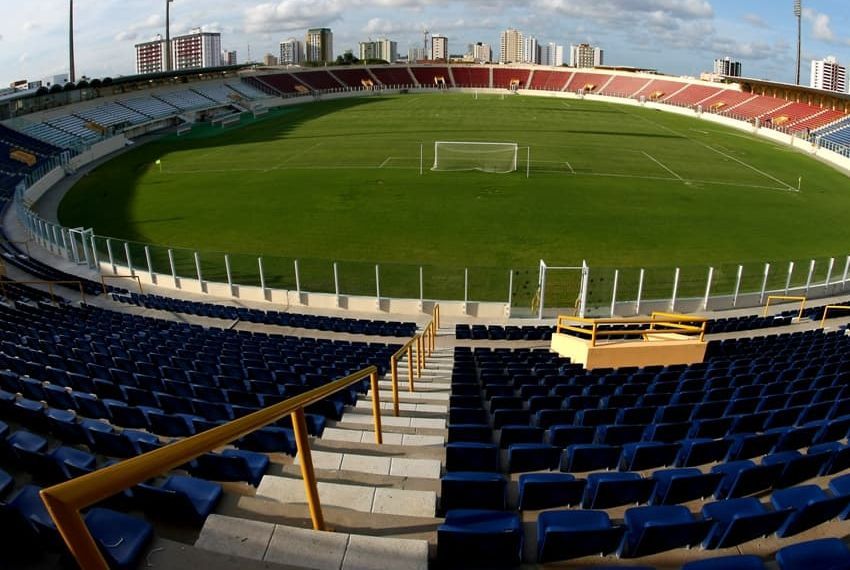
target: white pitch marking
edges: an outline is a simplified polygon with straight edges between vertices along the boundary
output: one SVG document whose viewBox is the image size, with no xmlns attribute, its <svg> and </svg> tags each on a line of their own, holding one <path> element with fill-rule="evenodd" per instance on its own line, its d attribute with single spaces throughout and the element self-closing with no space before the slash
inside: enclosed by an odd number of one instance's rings
<svg viewBox="0 0 850 570">
<path fill-rule="evenodd" d="M 391 161 L 393 157 L 387 157 L 381 164 L 379 167 L 379 168 L 383 168 L 385 166 Z"/>
<path fill-rule="evenodd" d="M 645 156 L 654 162 L 665 170 L 671 174 L 680 181 L 685 182 L 685 179 L 678 174 L 674 171 L 646 152 L 642 152 Z"/>
<path fill-rule="evenodd" d="M 793 187 L 771 175 L 739 159 L 733 156 L 719 150 L 707 144 L 702 144 L 707 148 L 740 164 L 754 171 L 759 174 L 772 180 L 784 186 L 788 191 L 799 192 L 799 189 Z"/>
<path fill-rule="evenodd" d="M 569 169 L 571 174 L 577 174 L 571 165 L 570 162 L 566 161 L 565 163 L 566 165 Z"/>
</svg>

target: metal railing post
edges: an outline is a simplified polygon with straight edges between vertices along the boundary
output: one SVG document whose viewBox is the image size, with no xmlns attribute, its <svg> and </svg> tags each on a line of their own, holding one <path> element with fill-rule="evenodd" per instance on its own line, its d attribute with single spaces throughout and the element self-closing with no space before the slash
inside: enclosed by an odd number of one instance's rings
<svg viewBox="0 0 850 570">
<path fill-rule="evenodd" d="M 130 252 L 129 243 L 125 241 L 124 244 L 125 257 L 126 257 L 128 269 L 130 273 L 130 275 L 135 277 L 135 272 L 132 261 Z"/>
<path fill-rule="evenodd" d="M 644 283 L 645 273 L 645 269 L 641 267 L 639 275 L 639 279 L 635 310 L 636 315 L 640 314 L 640 309 L 642 297 Z"/>
<path fill-rule="evenodd" d="M 106 238 L 107 251 L 108 255 L 109 263 L 112 267 L 113 273 L 117 275 L 117 268 L 115 263 L 114 256 L 112 248 L 111 240 L 110 238 Z"/>
<path fill-rule="evenodd" d="M 680 275 L 680 269 L 678 266 L 675 271 L 672 295 L 670 305 L 670 310 L 675 312 L 675 308 L 678 290 Z"/>
<path fill-rule="evenodd" d="M 464 268 L 464 300 L 462 310 L 463 314 L 467 314 L 468 294 L 468 268 Z"/>
<path fill-rule="evenodd" d="M 229 289 L 232 295 L 233 285 L 232 272 L 229 254 L 224 254 L 224 258 L 226 274 L 227 281 Z"/>
<path fill-rule="evenodd" d="M 619 279 L 619 270 L 615 270 L 614 276 L 614 280 L 612 288 L 612 299 L 610 312 L 610 316 L 613 318 L 615 313 L 617 294 L 618 285 Z"/>
<path fill-rule="evenodd" d="M 807 275 L 807 279 L 805 289 L 805 294 L 808 295 L 815 269 L 816 262 L 813 258 L 810 262 L 809 270 Z"/>
<path fill-rule="evenodd" d="M 511 314 L 512 302 L 513 291 L 514 275 L 514 269 L 509 271 L 508 295 L 506 311 L 506 317 L 510 318 Z"/>
<path fill-rule="evenodd" d="M 173 250 L 168 248 L 167 252 L 169 260 L 170 268 L 175 288 L 178 287 L 178 280 L 176 271 L 176 267 L 174 259 Z"/>
<path fill-rule="evenodd" d="M 380 271 L 378 263 L 375 266 L 376 291 L 376 309 L 381 310 L 381 304 L 380 281 Z"/>
<path fill-rule="evenodd" d="M 708 306 L 713 278 L 714 274 L 714 267 L 710 267 L 708 273 L 707 281 L 703 303 L 703 310 L 708 310 Z"/>
<path fill-rule="evenodd" d="M 419 268 L 419 310 L 422 311 L 424 306 L 424 271 L 422 265 Z"/>
<path fill-rule="evenodd" d="M 154 281 L 154 276 L 152 260 L 149 246 L 145 245 L 144 248 L 145 255 L 147 267 L 150 279 L 153 284 Z"/>
<path fill-rule="evenodd" d="M 830 258 L 827 269 L 827 273 L 826 277 L 825 282 L 824 294 L 827 294 L 829 290 L 831 277 L 834 269 L 835 259 L 834 257 Z"/>
<path fill-rule="evenodd" d="M 294 268 L 296 284 L 296 292 L 299 298 L 299 303 L 301 298 L 301 288 L 300 273 L 299 262 L 296 258 L 294 261 Z"/>
<path fill-rule="evenodd" d="M 737 303 L 741 285 L 743 272 L 743 266 L 739 264 L 738 268 L 735 288 L 733 296 L 733 301 L 732 305 L 734 309 L 737 305 Z"/>
<path fill-rule="evenodd" d="M 789 264 L 789 267 L 785 286 L 784 293 L 786 295 L 788 295 L 790 289 L 791 281 L 795 265 L 795 264 L 792 260 Z"/>
<path fill-rule="evenodd" d="M 199 284 L 202 292 L 204 289 L 204 283 L 203 279 L 201 263 L 200 259 L 200 255 L 196 250 L 193 254 L 194 262 L 196 267 L 196 271 Z"/>
<path fill-rule="evenodd" d="M 264 274 L 263 259 L 262 257 L 258 257 L 258 267 L 260 282 L 260 286 L 264 296 L 265 296 L 266 292 L 266 283 Z"/>
<path fill-rule="evenodd" d="M 764 272 L 763 281 L 761 290 L 759 304 L 763 304 L 766 291 L 770 270 L 770 262 L 765 264 Z"/>
<path fill-rule="evenodd" d="M 333 272 L 334 284 L 336 300 L 336 305 L 339 306 L 340 302 L 339 278 L 338 271 L 338 266 L 337 262 L 333 262 Z"/>
</svg>

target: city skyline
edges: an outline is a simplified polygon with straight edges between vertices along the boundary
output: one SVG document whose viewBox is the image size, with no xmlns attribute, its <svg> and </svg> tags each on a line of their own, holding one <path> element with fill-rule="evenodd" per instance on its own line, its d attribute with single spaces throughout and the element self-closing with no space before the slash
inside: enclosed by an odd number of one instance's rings
<svg viewBox="0 0 850 570">
<path fill-rule="evenodd" d="M 531 15 L 526 7 L 496 0 L 486 4 L 473 0 L 450 3 L 446 0 L 348 0 L 285 0 L 260 3 L 254 0 L 235 0 L 226 6 L 195 0 L 176 0 L 171 4 L 172 34 L 177 35 L 196 27 L 222 33 L 222 49 L 239 51 L 239 61 L 260 60 L 265 53 L 277 53 L 280 41 L 290 37 L 303 39 L 309 27 L 330 27 L 334 34 L 334 56 L 350 49 L 357 55 L 359 42 L 387 38 L 397 42 L 399 54 L 422 44 L 423 30 L 448 37 L 450 54 L 463 54 L 470 43 L 483 42 L 498 47 L 500 33 L 511 26 L 537 38 L 541 46 L 553 42 L 564 46 L 586 42 L 605 48 L 607 63 L 655 68 L 664 73 L 696 76 L 702 71 L 710 71 L 715 58 L 729 56 L 744 63 L 746 76 L 793 83 L 796 52 L 796 28 L 792 0 L 750 0 L 742 2 L 727 0 L 601 0 L 591 3 L 568 0 L 544 0 Z M 134 45 L 164 33 L 165 5 L 147 0 L 75 0 L 75 38 L 77 76 L 101 77 L 127 75 L 134 73 Z M 67 52 L 67 0 L 33 0 L 26 14 L 39 14 L 39 20 L 14 10 L 0 27 L 0 86 L 21 79 L 37 80 L 68 72 L 68 57 L 56 57 Z M 834 56 L 842 63 L 850 63 L 850 16 L 843 8 L 847 0 L 804 0 L 803 35 L 803 71 L 805 76 L 810 60 Z"/>
</svg>

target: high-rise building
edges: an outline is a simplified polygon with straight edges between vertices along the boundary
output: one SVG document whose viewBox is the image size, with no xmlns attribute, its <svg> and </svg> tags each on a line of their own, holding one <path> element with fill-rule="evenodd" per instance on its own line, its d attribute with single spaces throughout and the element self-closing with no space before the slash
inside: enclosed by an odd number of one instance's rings
<svg viewBox="0 0 850 570">
<path fill-rule="evenodd" d="M 433 34 L 431 37 L 431 50 L 430 59 L 433 61 L 448 61 L 449 56 L 448 45 L 448 38 L 439 34 Z"/>
<path fill-rule="evenodd" d="M 292 38 L 290 38 L 280 42 L 279 65 L 300 65 L 304 59 L 304 47 L 302 41 Z"/>
<path fill-rule="evenodd" d="M 270 53 L 266 53 L 263 59 L 263 66 L 278 66 L 278 57 Z"/>
<path fill-rule="evenodd" d="M 469 53 L 471 54 L 471 58 L 474 63 L 484 64 L 492 62 L 492 49 L 490 45 L 486 43 L 479 42 L 470 45 Z"/>
<path fill-rule="evenodd" d="M 551 42 L 541 49 L 542 55 L 540 63 L 544 65 L 552 66 L 556 66 L 558 67 L 563 65 L 563 53 L 564 49 L 563 46 Z"/>
<path fill-rule="evenodd" d="M 835 57 L 830 56 L 823 60 L 813 60 L 811 66 L 811 79 L 810 86 L 814 88 L 840 93 L 847 93 L 848 88 L 847 77 L 847 70 L 845 66 L 839 64 Z"/>
<path fill-rule="evenodd" d="M 721 59 L 719 58 L 714 60 L 714 74 L 719 76 L 738 77 L 742 77 L 742 65 L 740 61 L 736 61 L 727 56 L 727 57 Z"/>
<path fill-rule="evenodd" d="M 136 57 L 135 69 L 137 74 L 157 73 L 165 70 L 165 63 L 167 46 L 166 42 L 159 34 L 153 41 L 145 42 L 135 45 Z"/>
<path fill-rule="evenodd" d="M 327 62 L 333 62 L 333 36 L 332 31 L 328 28 L 314 28 L 307 31 L 305 46 L 306 61 L 318 63 Z"/>
<path fill-rule="evenodd" d="M 425 60 L 427 55 L 425 49 L 422 47 L 410 47 L 408 50 L 408 62 L 412 63 Z"/>
<path fill-rule="evenodd" d="M 586 44 L 570 45 L 570 67 L 589 68 L 604 65 L 604 49 Z"/>
<path fill-rule="evenodd" d="M 523 38 L 522 47 L 522 55 L 521 62 L 524 63 L 536 64 L 540 62 L 540 47 L 537 39 L 532 36 L 527 36 Z"/>
<path fill-rule="evenodd" d="M 225 50 L 222 55 L 222 61 L 223 65 L 231 66 L 233 65 L 237 65 L 237 50 Z"/>
<path fill-rule="evenodd" d="M 221 37 L 220 33 L 203 32 L 200 28 L 196 28 L 186 35 L 174 37 L 171 41 L 172 66 L 175 70 L 217 67 L 222 65 Z"/>
<path fill-rule="evenodd" d="M 520 31 L 510 28 L 500 33 L 500 52 L 499 63 L 505 64 L 508 63 L 518 63 L 523 61 L 523 35 Z"/>
<path fill-rule="evenodd" d="M 398 58 L 397 42 L 386 39 L 381 39 L 376 41 L 360 42 L 360 53 L 359 58 L 362 60 L 382 60 L 393 64 Z"/>
</svg>

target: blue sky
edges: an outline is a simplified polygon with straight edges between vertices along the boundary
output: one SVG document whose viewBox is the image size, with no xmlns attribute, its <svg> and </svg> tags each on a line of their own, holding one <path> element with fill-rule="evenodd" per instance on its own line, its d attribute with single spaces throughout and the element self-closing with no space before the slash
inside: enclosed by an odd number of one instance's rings
<svg viewBox="0 0 850 570">
<path fill-rule="evenodd" d="M 591 42 L 606 49 L 606 63 L 651 67 L 670 74 L 695 75 L 710 69 L 714 58 L 729 55 L 742 61 L 746 76 L 793 82 L 796 26 L 793 16 L 793 0 L 539 0 L 530 5 L 506 0 L 247 0 L 174 0 L 172 7 L 172 35 L 199 26 L 222 33 L 223 48 L 236 49 L 242 62 L 249 53 L 257 61 L 267 52 L 275 53 L 279 41 L 288 37 L 303 38 L 306 27 L 325 26 L 333 28 L 335 53 L 356 48 L 359 41 L 384 37 L 398 41 L 400 53 L 406 53 L 408 47 L 421 45 L 423 28 L 448 36 L 451 53 L 463 53 L 469 43 L 481 41 L 493 44 L 495 58 L 500 31 L 510 26 L 537 37 L 541 43 L 554 42 L 563 44 Z M 75 0 L 77 74 L 97 77 L 133 74 L 134 44 L 164 31 L 164 0 Z M 41 79 L 67 71 L 67 0 L 31 0 L 16 5 L 25 7 L 6 11 L 0 26 L 0 87 L 18 79 Z M 803 0 L 805 12 L 803 27 L 803 79 L 808 82 L 809 59 L 833 55 L 850 65 L 850 12 L 847 0 Z"/>
</svg>

